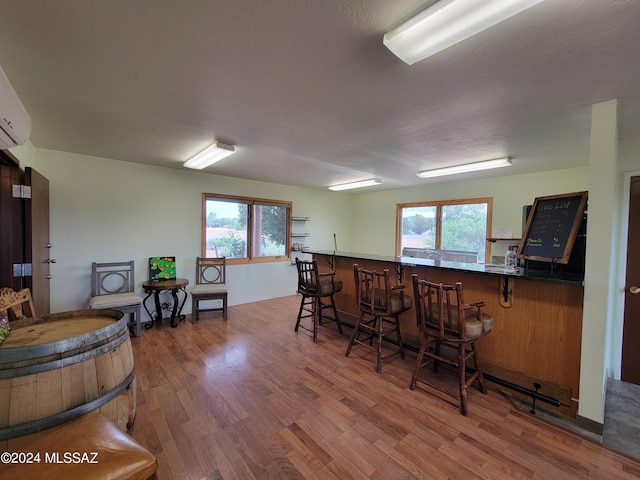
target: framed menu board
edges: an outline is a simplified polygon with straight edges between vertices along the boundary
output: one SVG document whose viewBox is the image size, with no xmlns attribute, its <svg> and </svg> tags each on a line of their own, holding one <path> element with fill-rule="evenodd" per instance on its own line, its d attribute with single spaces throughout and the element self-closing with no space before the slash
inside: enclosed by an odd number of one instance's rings
<svg viewBox="0 0 640 480">
<path fill-rule="evenodd" d="M 536 198 L 533 205 L 526 224 L 524 232 L 517 251 L 517 257 L 522 258 L 564 264 L 568 263 L 578 230 L 583 217 L 587 201 L 587 191 L 566 194 L 549 196 Z"/>
</svg>

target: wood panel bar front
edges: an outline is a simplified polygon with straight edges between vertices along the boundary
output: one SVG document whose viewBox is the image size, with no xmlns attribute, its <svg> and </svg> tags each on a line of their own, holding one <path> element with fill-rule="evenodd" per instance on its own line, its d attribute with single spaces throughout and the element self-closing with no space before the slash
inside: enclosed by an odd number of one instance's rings
<svg viewBox="0 0 640 480">
<path fill-rule="evenodd" d="M 572 417 L 576 417 L 579 394 L 581 335 L 583 304 L 583 286 L 580 280 L 572 279 L 565 281 L 560 277 L 537 277 L 483 272 L 480 265 L 428 261 L 403 257 L 382 257 L 336 252 L 312 252 L 322 270 L 332 268 L 343 283 L 343 291 L 334 297 L 338 310 L 344 314 L 343 319 L 348 322 L 357 316 L 353 267 L 355 263 L 364 268 L 378 270 L 388 268 L 397 281 L 406 285 L 405 293 L 413 298 L 411 279 L 413 273 L 429 281 L 446 283 L 463 282 L 465 303 L 485 301 L 485 311 L 494 318 L 494 330 L 477 344 L 485 373 L 532 391 L 535 383 L 540 384 L 539 393 L 561 401 L 560 408 L 545 404 L 544 408 Z M 404 342 L 411 347 L 418 347 L 419 337 L 414 307 L 400 316 Z M 448 268 L 439 264 L 451 264 L 458 268 Z M 503 298 L 508 288 L 508 302 Z"/>
</svg>

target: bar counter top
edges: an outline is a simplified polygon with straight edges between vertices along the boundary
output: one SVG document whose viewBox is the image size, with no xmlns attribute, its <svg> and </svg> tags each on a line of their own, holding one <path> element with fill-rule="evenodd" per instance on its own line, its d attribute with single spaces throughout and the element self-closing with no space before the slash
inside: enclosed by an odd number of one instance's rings
<svg viewBox="0 0 640 480">
<path fill-rule="evenodd" d="M 388 256 L 364 253 L 339 251 L 308 249 L 304 253 L 337 257 L 386 262 L 404 266 L 423 266 L 446 270 L 484 274 L 492 276 L 511 277 L 540 282 L 584 286 L 584 274 L 557 272 L 551 273 L 551 264 L 548 271 L 531 270 L 522 268 L 506 268 L 502 265 L 472 263 L 448 261 L 435 259 L 418 258 L 403 256 Z"/>
</svg>

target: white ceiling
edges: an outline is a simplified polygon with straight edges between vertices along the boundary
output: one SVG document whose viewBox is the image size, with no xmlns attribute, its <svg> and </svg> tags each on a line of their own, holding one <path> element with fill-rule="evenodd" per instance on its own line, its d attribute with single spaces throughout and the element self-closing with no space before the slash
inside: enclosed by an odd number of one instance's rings
<svg viewBox="0 0 640 480">
<path fill-rule="evenodd" d="M 640 0 L 548 0 L 450 49 L 409 67 L 382 45 L 382 35 L 434 1 L 423 0 L 105 0 L 0 0 L 0 63 L 33 120 L 32 143 L 37 147 L 181 169 L 183 162 L 216 140 L 236 145 L 237 153 L 203 171 L 208 173 L 323 189 L 329 185 L 379 176 L 385 184 L 365 191 L 425 184 L 449 178 L 425 180 L 415 177 L 418 170 L 507 156 L 515 160 L 511 168 L 471 174 L 475 177 L 529 172 L 586 165 L 589 157 L 590 105 L 618 97 L 621 137 L 640 135 Z"/>
</svg>

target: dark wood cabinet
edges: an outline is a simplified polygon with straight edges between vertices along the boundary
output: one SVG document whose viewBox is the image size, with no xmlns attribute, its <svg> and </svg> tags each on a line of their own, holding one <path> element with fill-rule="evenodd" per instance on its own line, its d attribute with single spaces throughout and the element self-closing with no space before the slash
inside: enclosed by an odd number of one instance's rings
<svg viewBox="0 0 640 480">
<path fill-rule="evenodd" d="M 51 245 L 49 239 L 49 185 L 47 179 L 31 168 L 21 169 L 18 161 L 9 151 L 1 150 L 0 158 L 0 287 L 10 287 L 15 290 L 30 288 L 37 316 L 50 313 L 50 281 Z"/>
</svg>

